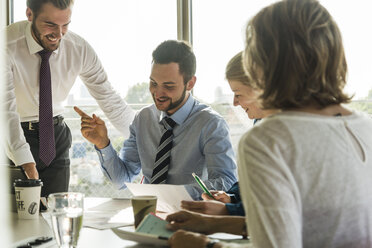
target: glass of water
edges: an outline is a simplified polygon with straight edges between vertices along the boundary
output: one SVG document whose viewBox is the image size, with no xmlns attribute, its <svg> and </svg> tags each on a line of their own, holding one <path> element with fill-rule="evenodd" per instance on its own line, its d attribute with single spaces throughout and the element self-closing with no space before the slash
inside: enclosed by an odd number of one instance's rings
<svg viewBox="0 0 372 248">
<path fill-rule="evenodd" d="M 83 215 L 83 210 L 84 194 L 80 193 L 70 192 L 64 192 L 60 193 L 56 193 L 48 195 L 48 205 L 51 216 L 52 227 L 54 234 L 57 243 L 60 248 L 72 248 L 77 246 L 80 231 L 82 227 Z"/>
</svg>

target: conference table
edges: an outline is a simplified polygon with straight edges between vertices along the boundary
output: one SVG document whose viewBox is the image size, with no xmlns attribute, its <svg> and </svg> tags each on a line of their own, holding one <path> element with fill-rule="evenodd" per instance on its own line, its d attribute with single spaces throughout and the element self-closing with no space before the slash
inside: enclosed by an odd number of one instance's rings
<svg viewBox="0 0 372 248">
<path fill-rule="evenodd" d="M 45 218 L 40 214 L 38 219 L 32 220 L 24 220 L 18 219 L 17 213 L 11 212 L 11 228 L 12 232 L 11 243 L 11 247 L 14 248 L 24 244 L 39 237 L 53 237 L 53 232 Z M 78 247 L 96 247 L 118 248 L 129 247 L 133 248 L 146 247 L 154 247 L 135 242 L 121 239 L 110 229 L 100 230 L 84 226 L 81 230 L 78 243 Z M 122 208 L 130 208 L 130 199 L 123 199 L 97 198 L 89 198 L 89 197 L 84 200 L 84 207 L 85 211 L 95 209 L 104 209 L 106 206 L 110 207 L 109 203 L 115 201 L 116 207 L 118 203 L 122 204 Z M 54 239 L 51 241 L 46 243 L 41 246 L 34 246 L 37 247 L 58 247 Z"/>
<path fill-rule="evenodd" d="M 86 248 L 84 247 L 96 248 L 121 248 L 125 247 L 136 248 L 140 248 L 154 247 L 154 245 L 147 245 L 121 238 L 112 231 L 111 227 L 127 225 L 125 227 L 121 227 L 131 232 L 134 231 L 133 222 L 133 213 L 130 199 L 94 198 L 88 197 L 84 199 L 84 206 L 83 227 L 81 229 L 77 247 Z M 40 245 L 31 247 L 43 248 L 58 247 L 54 238 L 53 232 L 50 226 L 50 217 L 48 212 L 41 213 L 36 220 L 28 220 L 18 219 L 17 213 L 13 212 L 11 214 L 11 248 L 18 248 L 30 242 L 34 241 L 38 238 L 43 237 L 53 238 L 52 240 Z M 248 244 L 246 240 L 241 240 L 241 236 L 220 233 L 211 235 L 211 238 L 223 239 L 227 240 L 232 239 L 236 242 Z M 157 213 L 158 216 L 165 218 L 167 213 Z"/>
</svg>

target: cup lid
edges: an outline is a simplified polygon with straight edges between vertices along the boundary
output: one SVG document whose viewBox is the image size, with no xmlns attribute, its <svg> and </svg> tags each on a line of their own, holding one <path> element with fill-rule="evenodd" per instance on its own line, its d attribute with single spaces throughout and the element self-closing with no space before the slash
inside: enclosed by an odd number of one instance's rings
<svg viewBox="0 0 372 248">
<path fill-rule="evenodd" d="M 39 179 L 16 179 L 13 185 L 16 187 L 28 187 L 43 186 L 43 182 Z"/>
</svg>

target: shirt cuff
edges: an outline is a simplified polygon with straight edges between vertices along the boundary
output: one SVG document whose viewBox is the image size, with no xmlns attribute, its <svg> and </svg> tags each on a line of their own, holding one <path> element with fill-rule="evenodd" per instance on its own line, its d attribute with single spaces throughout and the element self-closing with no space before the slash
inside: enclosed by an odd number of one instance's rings
<svg viewBox="0 0 372 248">
<path fill-rule="evenodd" d="M 117 153 L 113 147 L 112 146 L 110 141 L 109 145 L 102 149 L 100 149 L 95 146 L 94 147 L 96 150 L 100 160 L 101 164 L 105 163 L 104 162 L 109 160 L 117 156 Z"/>
<path fill-rule="evenodd" d="M 231 203 L 237 203 L 238 201 L 238 199 L 237 199 L 235 194 L 227 194 L 231 197 L 230 198 Z"/>
<path fill-rule="evenodd" d="M 35 163 L 33 156 L 28 145 L 28 148 L 22 149 L 20 149 L 12 153 L 8 154 L 9 159 L 11 159 L 16 166 L 19 166 L 28 163 Z"/>
</svg>

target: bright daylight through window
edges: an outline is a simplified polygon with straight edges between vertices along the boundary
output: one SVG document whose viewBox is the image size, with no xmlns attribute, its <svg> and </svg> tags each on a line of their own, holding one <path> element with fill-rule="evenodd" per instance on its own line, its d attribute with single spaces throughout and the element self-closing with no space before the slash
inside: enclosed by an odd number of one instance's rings
<svg viewBox="0 0 372 248">
<path fill-rule="evenodd" d="M 75 0 L 70 30 L 82 36 L 93 46 L 109 76 L 109 80 L 122 97 L 136 109 L 153 102 L 148 90 L 148 86 L 151 62 L 151 53 L 162 40 L 177 39 L 177 1 L 173 0 L 106 0 L 104 5 L 100 0 Z M 193 45 L 197 60 L 197 82 L 193 93 L 196 98 L 209 104 L 226 118 L 230 126 L 234 148 L 236 149 L 239 138 L 252 124 L 240 108 L 232 106 L 232 94 L 224 77 L 225 67 L 230 58 L 244 47 L 244 30 L 247 20 L 263 7 L 274 1 L 270 0 L 197 0 L 192 2 L 193 34 Z M 372 79 L 369 74 L 372 67 L 372 46 L 372 32 L 369 31 L 372 17 L 369 12 L 372 7 L 371 0 L 340 1 L 328 0 L 319 0 L 333 16 L 340 27 L 344 42 L 349 73 L 346 91 L 355 97 L 349 107 L 364 111 L 372 115 Z M 77 105 L 90 114 L 95 113 L 102 116 L 102 112 L 91 97 L 83 84 L 79 82 L 74 87 L 66 103 L 66 120 L 73 133 L 73 145 L 71 149 L 71 171 L 70 190 L 83 192 L 87 195 L 115 197 L 126 196 L 127 192 L 118 192 L 102 175 L 95 148 L 80 135 L 80 119 L 70 106 Z M 26 1 L 14 0 L 14 21 L 25 20 Z M 122 146 L 123 138 L 109 123 L 109 132 L 116 150 Z"/>
</svg>

